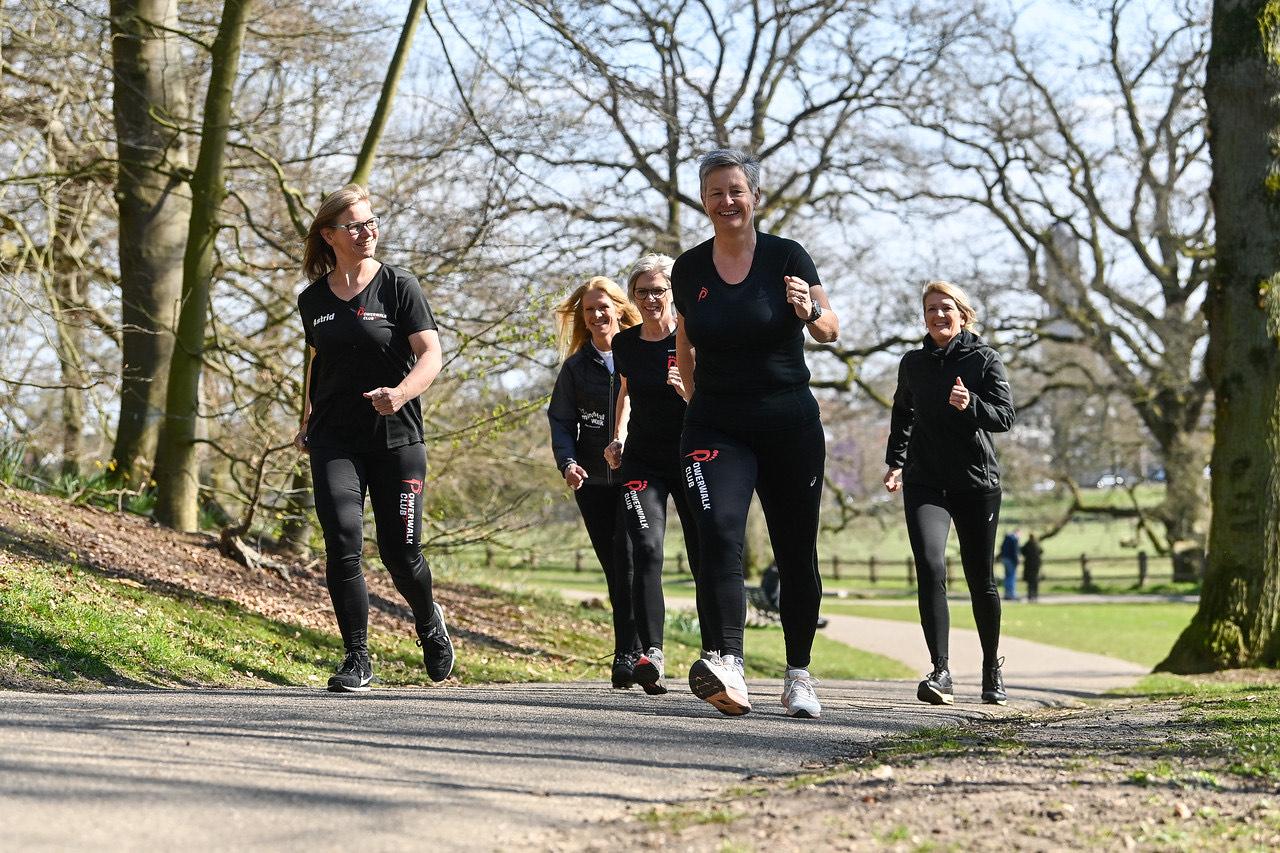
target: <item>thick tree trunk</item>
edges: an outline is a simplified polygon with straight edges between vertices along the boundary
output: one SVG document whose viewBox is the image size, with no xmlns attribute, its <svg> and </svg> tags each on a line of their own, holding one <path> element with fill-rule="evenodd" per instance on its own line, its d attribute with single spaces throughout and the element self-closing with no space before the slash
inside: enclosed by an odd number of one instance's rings
<svg viewBox="0 0 1280 853">
<path fill-rule="evenodd" d="M 1193 582 L 1201 579 L 1204 567 L 1206 531 L 1206 492 L 1203 471 L 1206 459 L 1205 449 L 1200 434 L 1181 431 L 1173 434 L 1171 440 L 1162 448 L 1166 477 L 1166 495 L 1158 514 L 1164 525 L 1173 566 L 1173 580 L 1179 582 Z"/>
<path fill-rule="evenodd" d="M 1199 611 L 1158 669 L 1183 673 L 1280 663 L 1280 445 L 1280 159 L 1273 143 L 1280 131 L 1280 3 L 1275 0 L 1215 0 L 1206 87 L 1213 172 L 1211 191 L 1216 223 L 1216 264 L 1206 303 L 1211 338 L 1207 360 L 1215 395 L 1215 427 L 1211 487 L 1213 509 L 1206 574 Z"/>
<path fill-rule="evenodd" d="M 164 403 L 165 384 L 173 345 L 173 327 L 182 278 L 182 261 L 191 201 L 183 179 L 189 163 L 177 126 L 187 110 L 181 60 L 172 35 L 177 25 L 177 0 L 111 0 L 111 16 L 114 96 L 113 104 L 119 162 L 116 196 L 119 212 L 118 236 L 122 317 L 122 382 L 118 423 L 112 457 L 119 482 L 134 486 L 144 481 L 154 454 Z"/>
<path fill-rule="evenodd" d="M 212 70 L 205 105 L 199 156 L 191 184 L 193 205 L 184 258 L 182 296 L 176 341 L 168 377 L 165 417 L 159 440 L 156 473 L 157 490 L 156 517 L 162 524 L 181 530 L 195 530 L 198 526 L 198 462 L 196 444 L 199 392 L 208 303 L 214 264 L 214 244 L 219 226 L 219 213 L 226 193 L 224 170 L 225 151 L 231 117 L 231 106 L 251 0 L 226 0 L 217 36 L 212 49 Z"/>
</svg>

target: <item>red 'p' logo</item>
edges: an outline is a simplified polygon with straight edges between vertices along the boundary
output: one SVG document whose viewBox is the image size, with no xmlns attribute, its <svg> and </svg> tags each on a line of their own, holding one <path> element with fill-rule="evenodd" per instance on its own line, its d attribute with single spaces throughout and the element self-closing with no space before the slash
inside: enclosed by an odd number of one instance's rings
<svg viewBox="0 0 1280 853">
<path fill-rule="evenodd" d="M 639 492 L 645 490 L 648 484 L 646 480 L 633 480 L 624 484 L 625 489 L 635 492 Z"/>
<path fill-rule="evenodd" d="M 699 463 L 708 462 L 715 459 L 719 455 L 719 450 L 713 450 L 699 449 L 686 454 L 686 458 L 690 458 Z"/>
<path fill-rule="evenodd" d="M 697 297 L 697 301 L 700 302 L 710 294 L 708 290 L 705 286 L 700 289 Z"/>
<path fill-rule="evenodd" d="M 416 495 L 421 493 L 423 488 L 423 483 L 421 480 L 414 479 L 410 480 L 404 480 L 403 483 L 408 486 L 411 493 Z"/>
</svg>

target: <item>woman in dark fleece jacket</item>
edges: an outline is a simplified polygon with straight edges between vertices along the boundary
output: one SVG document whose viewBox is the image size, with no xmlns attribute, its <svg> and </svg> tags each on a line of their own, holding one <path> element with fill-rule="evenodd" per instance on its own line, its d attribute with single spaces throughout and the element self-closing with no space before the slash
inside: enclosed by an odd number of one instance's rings
<svg viewBox="0 0 1280 853">
<path fill-rule="evenodd" d="M 926 334 L 920 349 L 909 351 L 900 362 L 886 454 L 885 486 L 891 493 L 902 488 L 908 533 L 917 568 L 920 617 L 934 669 L 918 686 L 918 699 L 935 705 L 954 702 L 953 684 L 948 665 L 949 612 L 947 606 L 945 548 L 951 523 L 956 527 L 962 563 L 983 652 L 982 702 L 1005 705 L 1006 699 L 999 656 L 1000 600 L 992 564 L 1001 500 L 1000 474 L 991 433 L 1008 431 L 1016 415 L 1004 366 L 997 352 L 969 329 L 977 315 L 961 288 L 942 280 L 926 284 L 922 296 Z"/>
<path fill-rule="evenodd" d="M 612 686 L 624 690 L 634 683 L 634 666 L 642 654 L 632 608 L 631 550 L 623 510 L 621 480 L 604 461 L 604 450 L 612 438 L 620 379 L 615 374 L 612 347 L 613 338 L 620 330 L 640 323 L 639 313 L 615 281 L 598 275 L 577 288 L 556 310 L 563 363 L 547 409 L 554 457 L 567 486 L 572 489 L 595 552 L 605 574 L 613 616 L 615 639 Z"/>
</svg>

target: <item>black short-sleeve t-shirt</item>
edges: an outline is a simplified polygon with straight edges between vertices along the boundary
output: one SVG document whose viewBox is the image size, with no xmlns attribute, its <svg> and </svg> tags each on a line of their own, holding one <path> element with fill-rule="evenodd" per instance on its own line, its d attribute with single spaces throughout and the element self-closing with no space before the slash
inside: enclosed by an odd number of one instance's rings
<svg viewBox="0 0 1280 853">
<path fill-rule="evenodd" d="M 648 341 L 641 337 L 641 326 L 634 326 L 616 334 L 611 344 L 617 372 L 626 378 L 631 405 L 626 446 L 628 451 L 676 458 L 685 410 L 685 402 L 667 382 L 668 368 L 676 363 L 676 340 L 674 332 L 660 341 Z"/>
<path fill-rule="evenodd" d="M 798 242 L 758 232 L 752 267 L 740 283 L 728 284 L 718 274 L 712 259 L 712 239 L 684 252 L 675 262 L 671 278 L 675 306 L 683 318 L 686 335 L 696 352 L 693 396 L 687 418 L 692 422 L 731 427 L 747 426 L 764 429 L 789 428 L 818 418 L 818 406 L 807 386 L 810 374 L 804 359 L 803 322 L 786 298 L 784 276 L 797 276 L 813 286 L 822 285 L 811 257 Z"/>
<path fill-rule="evenodd" d="M 316 351 L 311 369 L 310 399 L 312 408 L 306 440 L 314 447 L 334 447 L 352 451 L 364 451 L 399 447 L 423 440 L 421 408 L 418 399 L 411 400 L 393 415 L 380 416 L 363 394 L 379 387 L 395 387 L 407 376 L 417 360 L 408 341 L 411 333 L 438 328 L 416 277 L 404 270 L 384 264 L 367 287 L 349 301 L 334 295 L 325 276 L 312 282 L 297 298 L 307 344 Z"/>
</svg>

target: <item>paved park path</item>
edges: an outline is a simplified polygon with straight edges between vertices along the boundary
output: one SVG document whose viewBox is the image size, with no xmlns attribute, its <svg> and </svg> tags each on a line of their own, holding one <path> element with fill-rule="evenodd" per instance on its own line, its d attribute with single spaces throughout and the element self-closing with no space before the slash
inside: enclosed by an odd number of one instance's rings
<svg viewBox="0 0 1280 853">
<path fill-rule="evenodd" d="M 1133 682 L 1140 667 L 1008 639 L 1004 646 L 1013 702 L 1007 710 L 981 705 L 962 650 L 977 643 L 956 629 L 952 636 L 961 683 L 954 708 L 915 703 L 913 682 L 823 682 L 824 719 L 798 722 L 782 715 L 776 680 L 751 682 L 755 712 L 743 718 L 727 719 L 690 695 L 677 678 L 666 698 L 611 690 L 603 683 L 376 690 L 364 696 L 337 696 L 317 689 L 116 691 L 88 694 L 0 693 L 0 813 L 5 849 L 361 849 L 488 850 L 541 847 L 567 828 L 659 803 L 705 797 L 750 775 L 790 773 L 828 761 L 886 735 L 1073 700 L 1090 691 Z M 919 628 L 909 623 L 836 616 L 826 632 L 862 648 L 916 661 Z"/>
</svg>

